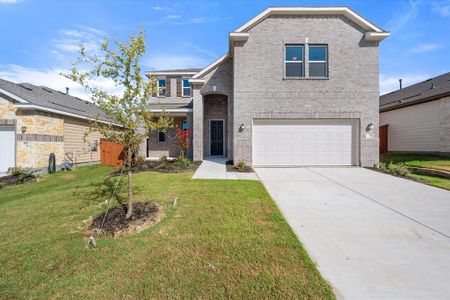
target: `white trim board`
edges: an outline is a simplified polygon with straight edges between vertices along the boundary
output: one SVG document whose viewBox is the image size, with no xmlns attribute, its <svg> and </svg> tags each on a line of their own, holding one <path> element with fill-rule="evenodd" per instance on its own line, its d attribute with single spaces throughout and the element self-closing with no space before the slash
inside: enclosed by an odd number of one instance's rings
<svg viewBox="0 0 450 300">
<path fill-rule="evenodd" d="M 359 15 L 348 7 L 299 7 L 270 7 L 265 10 L 252 19 L 241 26 L 234 31 L 238 33 L 243 32 L 248 30 L 269 16 L 273 14 L 291 14 L 289 15 L 298 14 L 341 14 L 353 21 L 364 29 L 373 31 L 378 32 L 385 32 L 381 28 L 375 25 L 366 19 Z"/>
<path fill-rule="evenodd" d="M 26 100 L 11 93 L 5 90 L 0 88 L 0 93 L 1 93 L 21 103 L 28 103 L 30 102 Z"/>
</svg>

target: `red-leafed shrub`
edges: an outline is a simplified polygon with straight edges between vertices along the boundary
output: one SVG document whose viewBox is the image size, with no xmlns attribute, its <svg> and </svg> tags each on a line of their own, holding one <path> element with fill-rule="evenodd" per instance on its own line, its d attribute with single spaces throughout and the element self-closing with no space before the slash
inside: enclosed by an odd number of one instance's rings
<svg viewBox="0 0 450 300">
<path fill-rule="evenodd" d="M 181 152 L 180 154 L 180 158 L 185 159 L 186 153 L 190 145 L 190 137 L 192 134 L 192 130 L 190 129 L 187 130 L 179 129 L 177 131 L 178 144 L 180 148 Z"/>
</svg>

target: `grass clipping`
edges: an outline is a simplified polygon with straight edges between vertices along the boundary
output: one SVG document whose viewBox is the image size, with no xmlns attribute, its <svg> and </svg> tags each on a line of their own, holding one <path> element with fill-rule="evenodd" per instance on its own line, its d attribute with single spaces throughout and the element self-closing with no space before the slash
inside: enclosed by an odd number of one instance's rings
<svg viewBox="0 0 450 300">
<path fill-rule="evenodd" d="M 133 214 L 130 219 L 126 219 L 125 217 L 127 210 L 127 205 L 121 205 L 110 209 L 107 213 L 103 226 L 102 224 L 106 211 L 98 215 L 89 222 L 86 233 L 88 237 L 90 236 L 116 237 L 129 235 L 137 233 L 158 223 L 164 215 L 163 207 L 151 202 L 138 202 L 133 204 Z"/>
</svg>

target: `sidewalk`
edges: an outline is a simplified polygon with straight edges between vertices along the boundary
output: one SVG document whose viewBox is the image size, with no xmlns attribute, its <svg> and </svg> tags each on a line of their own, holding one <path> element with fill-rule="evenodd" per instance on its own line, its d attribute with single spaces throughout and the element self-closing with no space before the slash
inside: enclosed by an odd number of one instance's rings
<svg viewBox="0 0 450 300">
<path fill-rule="evenodd" d="M 226 172 L 226 159 L 221 157 L 220 158 L 206 157 L 200 166 L 194 174 L 192 179 L 218 179 L 241 180 L 260 180 L 255 173 Z"/>
</svg>

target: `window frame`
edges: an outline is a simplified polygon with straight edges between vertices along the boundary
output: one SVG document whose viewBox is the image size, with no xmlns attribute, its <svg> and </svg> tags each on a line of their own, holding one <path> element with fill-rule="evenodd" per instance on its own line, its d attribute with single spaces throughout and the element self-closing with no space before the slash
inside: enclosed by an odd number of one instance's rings
<svg viewBox="0 0 450 300">
<path fill-rule="evenodd" d="M 293 79 L 305 78 L 305 44 L 296 44 L 290 43 L 284 45 L 284 78 Z M 301 61 L 298 60 L 296 61 L 287 60 L 287 55 L 286 51 L 288 47 L 301 47 L 302 49 L 302 54 Z M 301 76 L 287 76 L 287 67 L 286 67 L 288 63 L 298 63 L 302 64 L 301 72 Z"/>
<path fill-rule="evenodd" d="M 192 87 L 190 83 L 189 82 L 189 78 L 182 78 L 181 81 L 181 86 L 182 94 L 181 92 L 182 97 L 191 97 L 192 95 Z M 189 88 L 189 93 L 187 96 L 184 92 L 185 88 Z M 189 87 L 184 87 L 184 82 L 185 80 L 188 81 Z"/>
<path fill-rule="evenodd" d="M 162 131 L 158 131 L 157 133 L 157 137 L 158 143 L 165 143 L 167 141 L 167 137 L 166 132 Z M 164 139 L 165 140 L 161 141 L 160 136 L 161 133 L 164 134 Z"/>
<path fill-rule="evenodd" d="M 329 57 L 328 44 L 309 44 L 308 47 L 308 70 L 310 70 L 310 64 L 318 63 L 321 64 L 325 63 L 325 76 L 311 76 L 309 71 L 308 73 L 308 78 L 329 78 L 329 72 L 328 67 L 329 65 L 328 60 L 329 62 Z M 309 57 L 310 51 L 311 48 L 315 48 L 313 47 L 324 47 L 325 49 L 325 61 L 321 61 L 315 60 L 311 61 Z"/>
<path fill-rule="evenodd" d="M 167 81 L 166 77 L 157 77 L 157 97 L 166 97 L 167 93 Z M 160 80 L 164 80 L 165 83 L 164 87 L 160 87 Z M 164 89 L 164 95 L 160 94 L 160 89 Z"/>
</svg>

